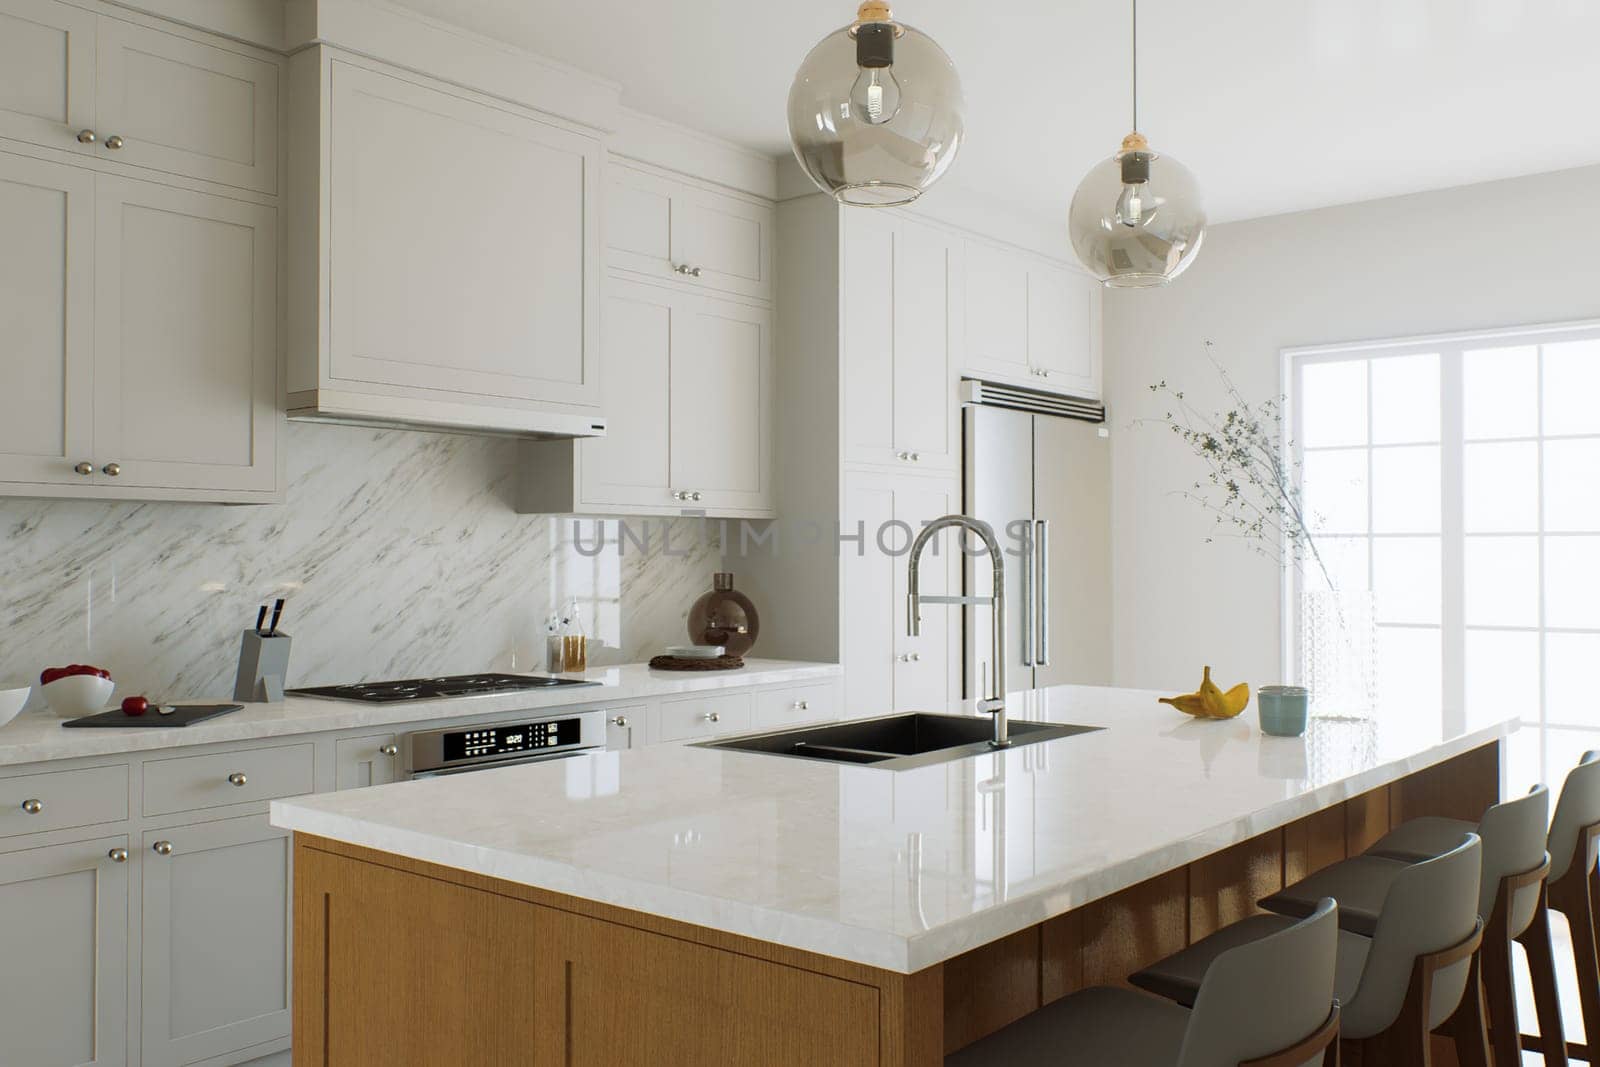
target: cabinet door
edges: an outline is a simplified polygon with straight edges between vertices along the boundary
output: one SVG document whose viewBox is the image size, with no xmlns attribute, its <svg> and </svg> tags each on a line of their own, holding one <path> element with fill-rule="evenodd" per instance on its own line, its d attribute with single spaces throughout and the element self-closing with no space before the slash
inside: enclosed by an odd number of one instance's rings
<svg viewBox="0 0 1600 1067">
<path fill-rule="evenodd" d="M 288 948 L 290 910 L 290 838 L 288 832 L 269 826 L 265 814 L 144 832 L 141 852 L 143 901 L 142 942 L 143 1062 L 146 1067 L 177 1067 L 290 1035 Z M 156 852 L 158 842 L 171 844 L 170 854 Z"/>
<path fill-rule="evenodd" d="M 1077 395 L 1100 396 L 1100 289 L 1092 280 L 1062 268 L 1039 265 L 1029 271 L 1028 344 L 1031 370 L 1050 386 L 1069 390 Z"/>
<path fill-rule="evenodd" d="M 4 1060 L 9 1063 L 111 1067 L 125 1063 L 127 1040 L 128 864 L 111 859 L 112 850 L 127 848 L 128 838 L 121 836 L 0 854 L 0 958 L 8 962 L 0 971 L 0 1034 L 4 1034 Z"/>
<path fill-rule="evenodd" d="M 898 405 L 896 394 L 896 232 L 893 218 L 877 212 L 848 212 L 842 221 L 840 283 L 842 355 L 841 379 L 844 416 L 844 454 L 847 461 L 881 464 L 896 463 L 896 422 L 886 409 L 886 401 Z"/>
<path fill-rule="evenodd" d="M 94 370 L 96 483 L 203 490 L 270 491 L 276 489 L 278 468 L 276 212 L 271 208 L 155 184 L 101 175 L 97 180 L 96 333 Z"/>
<path fill-rule="evenodd" d="M 690 268 L 689 280 L 710 289 L 762 298 L 772 296 L 772 234 L 775 220 L 772 208 L 734 196 L 686 185 L 680 186 L 673 196 L 671 219 L 672 257 L 677 263 Z"/>
<path fill-rule="evenodd" d="M 94 459 L 92 415 L 93 379 L 94 175 L 72 167 L 0 152 L 0 298 L 0 337 L 4 338 L 5 387 L 0 390 L 0 482 L 37 483 L 89 482 L 73 468 Z M 0 52 L 8 47 L 0 34 Z"/>
<path fill-rule="evenodd" d="M 96 16 L 88 11 L 51 0 L 0 0 L 0 136 L 87 154 L 98 151 L 98 144 L 84 145 L 76 140 L 79 130 L 94 128 L 95 64 L 94 60 Z"/>
<path fill-rule="evenodd" d="M 889 525 L 895 516 L 892 475 L 848 472 L 845 477 L 842 532 L 852 537 L 859 531 L 862 540 L 841 542 L 841 659 L 844 669 L 844 719 L 887 714 L 894 706 L 896 623 L 903 625 L 903 612 L 895 605 L 896 567 L 905 565 L 904 557 L 892 557 L 880 548 L 878 535 L 893 536 Z"/>
<path fill-rule="evenodd" d="M 967 242 L 964 252 L 966 333 L 964 349 L 966 366 L 976 372 L 1026 377 L 1028 363 L 1027 340 L 1027 263 L 1020 255 L 981 243 Z"/>
<path fill-rule="evenodd" d="M 398 736 L 391 733 L 339 739 L 335 744 L 335 789 L 342 790 L 396 782 L 399 766 Z"/>
<path fill-rule="evenodd" d="M 607 750 L 617 751 L 645 747 L 646 741 L 647 723 L 650 709 L 648 705 L 638 704 L 606 709 L 606 726 Z"/>
<path fill-rule="evenodd" d="M 700 494 L 693 502 L 706 508 L 768 509 L 771 505 L 773 369 L 771 315 L 767 310 L 710 298 L 684 297 L 673 320 L 670 380 L 671 483 L 676 490 Z"/>
<path fill-rule="evenodd" d="M 578 442 L 584 504 L 672 506 L 670 412 L 673 325 L 680 295 L 659 287 L 609 279 L 604 307 L 602 372 L 608 428 L 606 436 Z"/>
<path fill-rule="evenodd" d="M 959 461 L 959 434 L 956 421 L 955 376 L 949 333 L 949 282 L 952 252 L 950 239 L 934 228 L 903 220 L 897 224 L 894 270 L 893 419 L 895 452 L 908 456 L 916 470 L 956 471 Z"/>
<path fill-rule="evenodd" d="M 958 675 L 961 620 L 960 607 L 945 605 L 925 605 L 921 610 L 921 634 L 917 637 L 908 637 L 906 623 L 909 557 L 901 556 L 893 565 L 894 590 L 891 599 L 894 610 L 892 637 L 894 652 L 894 711 L 947 712 L 959 696 Z M 961 511 L 959 487 L 952 482 L 916 479 L 899 479 L 894 487 L 893 506 L 898 529 L 920 532 L 924 525 L 942 516 Z M 958 591 L 961 553 L 958 531 L 949 530 L 939 533 L 925 548 L 920 567 L 921 592 L 931 595 L 946 595 Z"/>
<path fill-rule="evenodd" d="M 525 400 L 595 407 L 600 401 L 598 329 L 599 258 L 598 197 L 599 142 L 503 108 L 351 64 L 334 61 L 331 72 L 330 158 L 331 212 L 330 378 L 344 382 L 376 384 L 381 392 L 459 402 L 481 397 L 503 405 Z"/>
<path fill-rule="evenodd" d="M 261 58 L 112 18 L 101 18 L 98 26 L 96 111 L 103 154 L 120 162 L 266 193 L 277 191 L 278 65 Z"/>
</svg>

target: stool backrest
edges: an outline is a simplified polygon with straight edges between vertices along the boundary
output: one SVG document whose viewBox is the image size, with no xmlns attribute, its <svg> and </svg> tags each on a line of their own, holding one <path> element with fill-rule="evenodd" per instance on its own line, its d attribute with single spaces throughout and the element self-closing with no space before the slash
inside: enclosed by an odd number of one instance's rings
<svg viewBox="0 0 1600 1067">
<path fill-rule="evenodd" d="M 1600 753 L 1589 751 L 1584 753 L 1577 767 L 1568 774 L 1557 802 L 1554 819 L 1549 831 L 1548 848 L 1551 858 L 1550 882 L 1558 881 L 1568 871 L 1580 842 L 1580 835 L 1585 828 L 1600 821 Z"/>
<path fill-rule="evenodd" d="M 1236 1067 L 1239 1063 L 1290 1048 L 1317 1031 L 1327 1021 L 1332 1005 L 1338 946 L 1337 907 L 1332 899 L 1324 898 L 1313 914 L 1287 929 L 1222 953 L 1209 967 L 1200 985 L 1178 1060 L 1178 1067 Z"/>
<path fill-rule="evenodd" d="M 1356 991 L 1341 1011 L 1342 1032 L 1352 1038 L 1368 1037 L 1385 1029 L 1399 1017 L 1418 958 L 1448 949 L 1471 937 L 1477 927 L 1482 856 L 1481 840 L 1476 833 L 1467 833 L 1458 847 L 1436 858 L 1409 866 L 1398 874 L 1388 890 Z M 1435 973 L 1427 1020 L 1430 1031 L 1455 1011 L 1468 980 L 1469 959 Z"/>
<path fill-rule="evenodd" d="M 1537 784 L 1528 794 L 1490 807 L 1479 824 L 1483 852 L 1479 915 L 1487 922 L 1491 916 L 1502 881 L 1506 877 L 1525 873 L 1540 866 L 1544 861 L 1549 813 L 1548 788 Z M 1540 886 L 1536 883 L 1514 890 L 1513 899 L 1506 901 L 1509 936 L 1515 936 L 1523 932 L 1532 920 L 1537 904 Z"/>
</svg>

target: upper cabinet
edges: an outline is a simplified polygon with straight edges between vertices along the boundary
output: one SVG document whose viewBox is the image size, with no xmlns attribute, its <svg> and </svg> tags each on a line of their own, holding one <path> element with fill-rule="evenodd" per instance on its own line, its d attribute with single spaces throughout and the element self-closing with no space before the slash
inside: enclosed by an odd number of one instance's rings
<svg viewBox="0 0 1600 1067">
<path fill-rule="evenodd" d="M 964 306 L 963 369 L 971 376 L 1010 382 L 1077 396 L 1099 398 L 1102 392 L 1101 290 L 1094 280 L 1073 269 L 1015 250 L 969 239 L 964 247 Z"/>
<path fill-rule="evenodd" d="M 293 417 L 529 434 L 592 435 L 603 431 L 599 333 L 601 143 L 596 135 L 520 108 L 316 45 L 292 58 L 290 98 L 295 134 L 291 149 L 289 408 Z"/>
<path fill-rule="evenodd" d="M 773 211 L 770 205 L 755 198 L 674 177 L 633 163 L 615 162 L 610 167 L 606 200 L 606 246 L 608 267 L 637 273 L 651 279 L 680 281 L 691 288 L 770 300 L 773 288 Z"/>
<path fill-rule="evenodd" d="M 163 173 L 270 194 L 276 191 L 278 176 L 278 60 L 247 48 L 102 16 L 53 0 L 0 0 L 0 71 L 0 136 Z"/>
<path fill-rule="evenodd" d="M 848 211 L 841 213 L 841 394 L 846 462 L 900 467 L 910 470 L 953 471 L 959 468 L 960 448 L 955 392 L 957 378 L 951 298 L 952 280 L 958 273 L 959 242 L 942 230 L 899 215 L 883 212 Z"/>
</svg>

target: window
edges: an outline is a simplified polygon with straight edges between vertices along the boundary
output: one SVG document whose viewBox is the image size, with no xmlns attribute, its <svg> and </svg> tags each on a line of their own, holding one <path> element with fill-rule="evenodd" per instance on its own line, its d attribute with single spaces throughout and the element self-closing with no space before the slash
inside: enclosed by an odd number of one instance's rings
<svg viewBox="0 0 1600 1067">
<path fill-rule="evenodd" d="M 1600 323 L 1286 352 L 1292 435 L 1303 478 L 1305 508 L 1319 550 L 1337 589 L 1371 591 L 1376 633 L 1378 701 L 1410 711 L 1439 708 L 1450 724 L 1471 726 L 1515 713 L 1539 729 L 1533 748 L 1523 744 L 1513 781 L 1558 779 L 1600 732 L 1600 702 L 1588 695 L 1589 665 L 1600 662 Z M 1294 573 L 1289 594 L 1298 602 L 1314 579 Z"/>
</svg>

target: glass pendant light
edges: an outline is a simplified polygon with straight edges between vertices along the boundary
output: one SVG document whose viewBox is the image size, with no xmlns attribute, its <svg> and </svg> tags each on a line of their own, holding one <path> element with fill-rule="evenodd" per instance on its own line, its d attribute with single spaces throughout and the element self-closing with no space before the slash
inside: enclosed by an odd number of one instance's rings
<svg viewBox="0 0 1600 1067">
<path fill-rule="evenodd" d="M 1172 157 L 1156 153 L 1137 129 L 1137 0 L 1133 0 L 1133 131 L 1123 139 L 1119 153 L 1090 169 L 1078 187 L 1069 212 L 1069 234 L 1078 257 L 1107 287 L 1145 287 L 1165 284 L 1186 269 L 1200 249 L 1207 223 L 1197 183 L 1189 170 Z"/>
<path fill-rule="evenodd" d="M 949 57 L 933 40 L 907 24 L 895 20 L 886 0 L 863 0 L 853 23 L 825 37 L 810 51 L 796 74 L 788 99 L 789 130 L 796 158 L 814 183 L 844 205 L 889 206 L 910 203 L 939 178 L 956 158 L 964 132 L 964 103 L 959 79 Z"/>
</svg>

